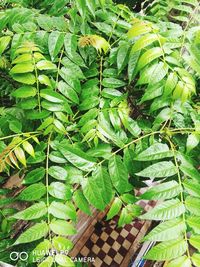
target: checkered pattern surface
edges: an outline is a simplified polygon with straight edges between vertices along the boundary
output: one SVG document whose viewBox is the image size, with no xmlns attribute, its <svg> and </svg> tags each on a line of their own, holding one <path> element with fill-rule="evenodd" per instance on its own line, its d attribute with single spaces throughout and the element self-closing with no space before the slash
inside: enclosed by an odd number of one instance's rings
<svg viewBox="0 0 200 267">
<path fill-rule="evenodd" d="M 83 247 L 80 252 L 80 256 L 87 257 L 94 257 L 95 261 L 91 266 L 96 267 L 118 267 L 120 266 L 125 267 L 129 266 L 121 266 L 122 262 L 129 250 L 143 225 L 144 225 L 144 221 L 136 220 L 130 224 L 126 225 L 122 228 L 118 228 L 117 224 L 119 217 L 117 216 L 112 219 L 113 220 L 107 221 L 103 220 L 95 225 L 95 230 L 91 236 L 87 241 Z M 155 202 L 152 201 L 147 203 L 148 202 L 141 201 L 140 204 L 145 210 L 148 210 L 154 206 L 155 206 Z"/>
</svg>

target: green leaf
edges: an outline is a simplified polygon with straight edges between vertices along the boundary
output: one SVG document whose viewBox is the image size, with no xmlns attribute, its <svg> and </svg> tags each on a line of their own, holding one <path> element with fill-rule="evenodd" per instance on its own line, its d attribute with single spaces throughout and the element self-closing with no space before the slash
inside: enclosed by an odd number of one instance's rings
<svg viewBox="0 0 200 267">
<path fill-rule="evenodd" d="M 104 78 L 102 82 L 102 84 L 104 87 L 113 88 L 117 88 L 125 86 L 126 84 L 125 82 L 115 78 Z"/>
<path fill-rule="evenodd" d="M 141 213 L 141 207 L 137 205 L 133 204 L 129 205 L 131 204 L 128 205 L 122 209 L 118 223 L 118 226 L 121 227 L 122 227 L 126 224 L 130 224 L 133 220 L 134 218 L 138 217 Z"/>
<path fill-rule="evenodd" d="M 154 42 L 159 40 L 159 36 L 156 34 L 147 34 L 143 36 L 137 40 L 134 44 L 132 48 L 132 53 L 134 53 L 138 51 L 138 50 L 142 50 L 144 48 L 148 46 Z"/>
<path fill-rule="evenodd" d="M 167 221 L 161 223 L 153 229 L 150 233 L 145 236 L 143 240 L 146 241 L 159 241 L 159 242 L 163 241 L 167 241 L 177 239 L 181 237 L 181 234 L 183 237 L 183 234 L 186 229 L 186 225 L 182 218 L 178 218 L 176 219 L 175 219 Z"/>
<path fill-rule="evenodd" d="M 137 65 L 137 69 L 138 71 L 145 67 L 148 64 L 157 58 L 161 56 L 162 56 L 163 52 L 161 48 L 159 47 L 156 47 L 149 49 L 143 54 L 142 55 L 139 60 Z"/>
<path fill-rule="evenodd" d="M 34 75 L 30 73 L 27 73 L 23 74 L 13 74 L 11 75 L 13 79 L 21 83 L 33 85 L 36 81 L 36 79 Z"/>
<path fill-rule="evenodd" d="M 28 220 L 37 219 L 43 216 L 47 213 L 47 208 L 45 203 L 44 202 L 40 202 L 40 203 L 35 204 L 28 208 L 24 210 L 19 212 L 12 216 L 13 218 L 23 220 Z"/>
<path fill-rule="evenodd" d="M 130 47 L 129 43 L 125 43 L 121 45 L 120 46 L 118 50 L 117 57 L 117 63 L 118 73 L 120 73 L 125 67 L 128 61 L 128 57 L 129 47 Z"/>
<path fill-rule="evenodd" d="M 70 259 L 71 258 L 65 255 L 60 254 L 56 254 L 55 257 L 55 262 L 64 267 L 64 266 L 67 267 L 75 267 L 75 266 L 74 262 Z"/>
<path fill-rule="evenodd" d="M 120 198 L 115 198 L 108 213 L 107 214 L 107 220 L 109 220 L 113 218 L 114 216 L 118 214 L 122 207 L 122 200 L 121 202 Z"/>
<path fill-rule="evenodd" d="M 200 199 L 195 197 L 189 196 L 187 196 L 185 201 L 186 209 L 192 213 L 193 214 L 198 216 L 200 213 Z"/>
<path fill-rule="evenodd" d="M 156 185 L 147 190 L 147 191 L 139 197 L 142 199 L 153 200 L 164 199 L 162 200 L 169 199 L 175 197 L 181 193 L 182 191 L 182 187 L 175 181 L 170 181 L 168 182 L 162 183 L 158 185 Z"/>
<path fill-rule="evenodd" d="M 141 219 L 154 220 L 168 220 L 173 219 L 179 216 L 185 212 L 185 206 L 181 203 L 179 199 L 176 198 L 176 199 L 169 200 L 157 205 L 152 209 L 140 217 Z"/>
<path fill-rule="evenodd" d="M 65 180 L 63 181 L 67 180 L 68 174 L 66 170 L 62 167 L 58 166 L 51 166 L 48 171 L 49 175 L 58 180 Z"/>
<path fill-rule="evenodd" d="M 186 146 L 187 152 L 188 153 L 196 147 L 197 147 L 200 141 L 200 135 L 195 133 L 190 133 L 192 134 L 188 135 Z"/>
<path fill-rule="evenodd" d="M 81 183 L 84 195 L 90 204 L 91 204 L 95 207 L 100 210 L 104 210 L 106 206 L 105 201 L 104 203 L 104 198 L 102 194 L 101 188 L 97 187 L 96 182 L 96 180 L 92 177 L 88 177 L 88 178 L 83 180 Z"/>
<path fill-rule="evenodd" d="M 60 251 L 64 251 L 68 250 L 68 251 L 72 249 L 74 245 L 72 241 L 63 237 L 59 236 L 55 236 L 57 237 L 53 237 L 52 242 L 53 247 L 57 250 Z"/>
<path fill-rule="evenodd" d="M 150 250 L 145 257 L 145 259 L 160 261 L 171 260 L 181 256 L 186 252 L 187 248 L 187 243 L 185 240 L 181 239 L 178 239 L 170 241 L 164 242 L 163 242 L 157 245 Z"/>
<path fill-rule="evenodd" d="M 25 154 L 22 148 L 18 146 L 14 148 L 14 152 L 18 160 L 26 167 L 26 159 Z"/>
<path fill-rule="evenodd" d="M 43 262 L 38 265 L 38 267 L 51 267 L 52 266 L 54 262 L 54 258 L 52 256 L 48 256 Z"/>
<path fill-rule="evenodd" d="M 33 157 L 35 157 L 35 154 L 33 146 L 27 141 L 23 141 L 22 145 L 24 150 Z"/>
<path fill-rule="evenodd" d="M 0 38 L 0 56 L 1 56 L 8 46 L 10 42 L 11 38 L 10 36 L 4 36 Z"/>
<path fill-rule="evenodd" d="M 200 197 L 200 184 L 195 181 L 191 180 L 192 179 L 188 179 L 183 182 L 184 187 L 189 194 L 196 197 Z"/>
<path fill-rule="evenodd" d="M 175 165 L 170 161 L 163 161 L 161 162 L 156 163 L 152 165 L 151 165 L 143 170 L 135 174 L 138 176 L 147 177 L 148 177 L 152 179 L 162 177 L 169 177 L 174 175 L 177 173 L 177 169 Z"/>
<path fill-rule="evenodd" d="M 128 73 L 129 83 L 134 79 L 137 73 L 136 68 L 140 55 L 140 51 L 135 53 L 131 50 L 129 57 L 128 66 Z"/>
<path fill-rule="evenodd" d="M 195 248 L 199 251 L 200 251 L 200 235 L 192 235 L 189 239 L 189 243 Z"/>
<path fill-rule="evenodd" d="M 73 205 L 69 203 L 64 204 L 59 202 L 53 201 L 50 205 L 48 209 L 49 213 L 53 215 L 53 216 L 57 218 L 66 220 L 70 219 L 74 221 L 76 220 L 76 211 Z"/>
<path fill-rule="evenodd" d="M 10 74 L 19 74 L 33 72 L 34 68 L 34 65 L 30 62 L 23 62 L 25 63 L 20 63 L 15 65 L 10 71 Z"/>
<path fill-rule="evenodd" d="M 112 188 L 111 179 L 106 169 L 107 168 L 101 167 L 103 166 L 98 166 L 92 173 L 93 181 L 97 183 L 96 184 L 100 191 L 104 201 L 105 205 L 109 204 L 112 198 Z"/>
<path fill-rule="evenodd" d="M 46 222 L 41 222 L 43 223 L 37 223 L 33 226 L 28 229 L 20 235 L 18 239 L 17 239 L 13 245 L 16 245 L 25 243 L 29 243 L 42 238 L 46 236 L 48 234 L 49 228 Z"/>
<path fill-rule="evenodd" d="M 75 191 L 73 195 L 73 199 L 76 205 L 80 210 L 89 215 L 91 215 L 91 213 L 89 205 L 87 200 L 80 189 L 79 189 Z"/>
<path fill-rule="evenodd" d="M 190 259 L 186 256 L 182 256 L 174 260 L 169 263 L 168 263 L 166 267 L 190 267 L 192 266 L 191 263 Z"/>
<path fill-rule="evenodd" d="M 142 34 L 144 34 L 148 33 L 152 31 L 152 29 L 150 25 L 150 24 L 145 23 L 141 21 L 139 22 L 134 24 L 132 28 L 129 30 L 127 34 L 128 38 L 132 39 L 133 38 Z"/>
<path fill-rule="evenodd" d="M 62 95 L 58 93 L 53 91 L 54 90 L 48 89 L 44 89 L 40 91 L 40 96 L 45 99 L 51 102 L 56 103 L 62 103 L 66 102 L 66 100 Z"/>
<path fill-rule="evenodd" d="M 43 240 L 45 241 L 40 242 L 33 251 L 32 250 L 29 256 L 29 262 L 34 262 L 44 257 L 49 250 L 50 249 L 52 248 L 52 245 L 50 241 L 46 239 Z"/>
<path fill-rule="evenodd" d="M 72 235 L 76 234 L 76 230 L 72 224 L 63 220 L 55 220 L 57 221 L 52 221 L 49 226 L 50 226 L 50 228 L 55 234 L 67 236 L 68 235 Z"/>
<path fill-rule="evenodd" d="M 56 57 L 60 52 L 64 43 L 64 38 L 65 34 L 61 32 L 57 31 L 52 31 L 49 36 L 48 41 L 49 54 L 50 54 L 52 61 L 54 61 Z"/>
<path fill-rule="evenodd" d="M 51 62 L 51 61 L 46 60 L 43 60 L 39 61 L 36 65 L 39 70 L 55 70 L 57 69 L 56 65 Z"/>
<path fill-rule="evenodd" d="M 65 140 L 58 145 L 58 149 L 63 155 L 66 159 L 76 167 L 84 171 L 92 171 L 94 168 L 96 164 L 93 158 L 89 156 L 81 150 L 73 147 L 72 145 L 68 145 L 68 144 Z"/>
<path fill-rule="evenodd" d="M 66 200 L 71 199 L 72 194 L 71 191 L 71 187 L 60 182 L 52 182 L 49 186 L 49 194 L 56 198 Z"/>
<path fill-rule="evenodd" d="M 12 96 L 18 98 L 24 98 L 33 97 L 35 96 L 37 92 L 35 87 L 30 86 L 26 85 L 28 86 L 24 86 L 19 88 L 13 92 L 12 91 Z"/>
<path fill-rule="evenodd" d="M 17 198 L 20 200 L 27 201 L 33 201 L 38 200 L 43 196 L 44 196 L 46 192 L 46 188 L 44 184 L 42 183 L 36 183 L 38 184 L 34 184 L 29 186 L 22 191 Z"/>
<path fill-rule="evenodd" d="M 196 267 L 200 266 L 200 253 L 195 253 L 191 256 L 193 257 L 191 258 L 193 263 Z"/>
<path fill-rule="evenodd" d="M 148 148 L 135 157 L 134 160 L 145 161 L 150 161 L 160 159 L 171 157 L 173 157 L 173 152 L 169 150 L 169 146 L 168 148 L 167 144 L 157 143 L 155 143 Z"/>
<path fill-rule="evenodd" d="M 200 217 L 198 216 L 191 216 L 187 218 L 187 222 L 188 224 L 193 230 L 196 234 L 200 234 Z"/>
<path fill-rule="evenodd" d="M 58 84 L 58 90 L 65 96 L 72 101 L 77 104 L 79 104 L 79 98 L 76 92 L 71 86 L 66 83 L 62 81 L 61 80 Z"/>
<path fill-rule="evenodd" d="M 128 172 L 126 168 L 126 167 L 122 161 L 121 157 L 119 155 L 115 155 L 111 157 L 109 161 L 109 171 L 112 182 L 114 186 L 120 194 L 122 194 L 127 191 L 128 185 L 129 185 L 128 180 Z"/>
</svg>

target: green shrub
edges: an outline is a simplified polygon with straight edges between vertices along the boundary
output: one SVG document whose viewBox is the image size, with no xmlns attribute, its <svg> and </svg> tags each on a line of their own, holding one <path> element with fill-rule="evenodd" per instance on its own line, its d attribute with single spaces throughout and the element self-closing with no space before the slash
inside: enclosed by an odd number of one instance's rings
<svg viewBox="0 0 200 267">
<path fill-rule="evenodd" d="M 0 108 L 0 182 L 2 186 L 0 190 L 1 222 L 0 260 L 13 263 L 17 266 L 36 266 L 39 260 L 39 267 L 50 266 L 75 266 L 69 257 L 60 253 L 50 256 L 48 252 L 55 248 L 58 252 L 71 249 L 74 245 L 67 237 L 76 234 L 77 208 L 90 215 L 90 205 L 102 211 L 111 203 L 108 220 L 119 213 L 119 227 L 137 218 L 162 222 L 145 237 L 145 241 L 159 242 L 146 255 L 147 260 L 170 261 L 168 267 L 200 265 L 199 246 L 200 223 L 199 144 L 200 138 L 199 78 L 200 72 L 199 57 L 200 43 L 198 22 L 199 18 L 199 4 L 196 0 L 160 1 L 155 0 L 139 14 L 135 14 L 123 5 L 116 5 L 110 0 L 87 0 L 25 1 L 1 2 L 0 21 L 1 34 L 0 41 L 0 63 L 1 97 L 10 97 L 9 106 Z M 16 173 L 22 178 L 22 189 L 6 188 L 6 180 Z M 144 213 L 137 203 L 140 199 L 149 200 L 159 200 L 159 204 L 150 211 Z M 25 251 L 30 255 L 28 261 L 11 261 L 10 256 L 11 251 Z M 141 196 L 134 196 L 134 190 L 146 186 L 145 182 L 149 179 L 159 184 L 150 188 Z M 191 256 L 188 246 L 193 246 L 197 251 Z M 20 203 L 27 207 L 22 210 L 16 210 Z M 21 224 L 21 219 L 27 223 Z"/>
</svg>

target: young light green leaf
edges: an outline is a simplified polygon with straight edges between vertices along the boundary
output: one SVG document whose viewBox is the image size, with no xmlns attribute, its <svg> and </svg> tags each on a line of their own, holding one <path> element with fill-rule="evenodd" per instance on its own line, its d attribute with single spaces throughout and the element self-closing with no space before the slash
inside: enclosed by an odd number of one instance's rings
<svg viewBox="0 0 200 267">
<path fill-rule="evenodd" d="M 17 146 L 14 150 L 14 152 L 18 160 L 26 167 L 26 159 L 25 154 L 22 148 L 18 146 L 18 148 Z"/>
<path fill-rule="evenodd" d="M 196 234 L 200 234 L 200 217 L 198 216 L 191 216 L 187 218 L 187 222 L 188 224 L 193 230 Z"/>
<path fill-rule="evenodd" d="M 35 154 L 33 146 L 27 141 L 24 141 L 22 144 L 23 147 L 25 151 L 33 157 L 35 157 Z"/>
<path fill-rule="evenodd" d="M 91 213 L 89 205 L 87 200 L 84 195 L 80 189 L 79 189 L 75 191 L 73 195 L 73 199 L 76 205 L 80 210 L 89 215 L 91 215 Z"/>
<path fill-rule="evenodd" d="M 65 267 L 63 266 L 68 267 L 75 267 L 75 265 L 73 261 L 72 262 L 71 258 L 65 255 L 60 254 L 56 254 L 55 257 L 55 262 L 59 264 L 59 265 Z"/>
<path fill-rule="evenodd" d="M 157 58 L 161 56 L 162 56 L 163 52 L 161 48 L 159 47 L 156 47 L 149 49 L 143 54 L 142 55 L 139 60 L 138 62 L 137 69 L 138 71 L 145 67 L 148 64 Z"/>
<path fill-rule="evenodd" d="M 195 253 L 191 256 L 193 257 L 191 258 L 193 263 L 196 267 L 200 266 L 200 253 Z"/>
<path fill-rule="evenodd" d="M 196 197 L 200 197 L 200 184 L 195 181 L 191 180 L 192 179 L 188 179 L 183 182 L 184 187 L 189 194 Z"/>
<path fill-rule="evenodd" d="M 200 135 L 195 133 L 192 133 L 188 135 L 186 146 L 187 150 L 187 154 L 188 153 L 196 147 L 197 147 L 200 141 Z"/>
<path fill-rule="evenodd" d="M 36 95 L 36 91 L 37 92 L 35 87 L 30 86 L 26 85 L 28 86 L 23 86 L 12 92 L 12 96 L 18 98 L 23 98 L 34 97 Z"/>
</svg>

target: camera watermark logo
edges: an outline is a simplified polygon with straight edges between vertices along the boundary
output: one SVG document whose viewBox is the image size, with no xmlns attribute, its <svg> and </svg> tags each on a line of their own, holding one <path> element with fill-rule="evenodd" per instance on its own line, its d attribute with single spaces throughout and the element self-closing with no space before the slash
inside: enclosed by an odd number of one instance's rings
<svg viewBox="0 0 200 267">
<path fill-rule="evenodd" d="M 19 252 L 14 251 L 10 253 L 10 259 L 13 261 L 21 260 L 22 261 L 27 261 L 29 256 L 27 252 L 24 251 L 20 252 Z"/>
</svg>

